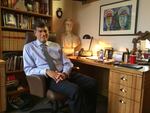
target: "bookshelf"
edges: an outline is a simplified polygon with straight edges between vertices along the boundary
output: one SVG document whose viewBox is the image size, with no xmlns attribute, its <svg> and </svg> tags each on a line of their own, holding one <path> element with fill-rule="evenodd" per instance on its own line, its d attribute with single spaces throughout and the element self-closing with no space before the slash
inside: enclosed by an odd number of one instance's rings
<svg viewBox="0 0 150 113">
<path fill-rule="evenodd" d="M 0 0 L 0 59 L 2 59 L 6 61 L 5 70 L 6 70 L 5 75 L 6 73 L 6 86 L 7 96 L 15 95 L 25 91 L 28 91 L 26 79 L 25 81 L 25 75 L 23 71 L 22 55 L 22 51 L 24 44 L 26 31 L 33 31 L 33 26 L 36 21 L 40 19 L 45 22 L 46 22 L 50 31 L 52 30 L 52 0 Z"/>
<path fill-rule="evenodd" d="M 24 43 L 25 32 L 28 31 L 32 31 L 32 27 L 37 20 L 41 19 L 41 20 L 46 22 L 48 26 L 50 31 L 51 31 L 52 23 L 52 0 L 12 0 L 1 0 L 0 3 L 0 10 L 1 14 L 0 16 L 1 20 L 0 24 L 0 28 L 1 40 L 0 38 L 1 44 L 0 57 L 2 57 L 2 51 L 5 51 L 22 50 Z"/>
</svg>

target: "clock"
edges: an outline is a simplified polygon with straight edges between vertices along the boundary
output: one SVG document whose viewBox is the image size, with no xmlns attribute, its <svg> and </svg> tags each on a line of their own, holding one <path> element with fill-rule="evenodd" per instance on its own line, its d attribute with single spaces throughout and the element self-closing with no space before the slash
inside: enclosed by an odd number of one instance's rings
<svg viewBox="0 0 150 113">
<path fill-rule="evenodd" d="M 61 18 L 63 14 L 62 9 L 63 8 L 58 8 L 56 12 L 57 17 L 60 18 Z"/>
</svg>

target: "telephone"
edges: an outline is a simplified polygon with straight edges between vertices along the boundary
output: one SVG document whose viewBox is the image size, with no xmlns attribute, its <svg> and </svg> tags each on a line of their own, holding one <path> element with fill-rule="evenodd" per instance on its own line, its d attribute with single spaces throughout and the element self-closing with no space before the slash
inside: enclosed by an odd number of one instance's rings
<svg viewBox="0 0 150 113">
<path fill-rule="evenodd" d="M 79 52 L 78 56 L 87 57 L 92 56 L 93 52 L 92 54 L 92 51 L 88 50 L 84 50 L 82 47 L 81 50 Z"/>
</svg>

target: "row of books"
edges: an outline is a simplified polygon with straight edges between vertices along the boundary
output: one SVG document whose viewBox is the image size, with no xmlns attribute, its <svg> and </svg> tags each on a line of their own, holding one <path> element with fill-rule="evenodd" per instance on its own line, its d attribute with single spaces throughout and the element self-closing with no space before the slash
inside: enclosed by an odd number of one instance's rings
<svg viewBox="0 0 150 113">
<path fill-rule="evenodd" d="M 3 7 L 7 7 L 19 10 L 27 11 L 31 11 L 36 13 L 40 13 L 49 15 L 49 13 L 48 0 L 46 2 L 42 0 L 43 1 L 35 0 L 30 1 L 28 0 L 2 0 L 1 4 Z"/>
<path fill-rule="evenodd" d="M 1 5 L 5 7 L 14 7 L 17 2 L 17 0 L 1 0 Z"/>
<path fill-rule="evenodd" d="M 1 44 L 3 45 L 1 46 L 3 51 L 9 51 L 14 50 L 12 51 L 22 50 L 25 42 L 25 33 L 23 32 L 7 31 L 3 31 L 0 33 L 2 33 L 1 37 L 2 35 L 1 41 L 3 42 Z"/>
<path fill-rule="evenodd" d="M 3 53 L 3 58 L 6 62 L 6 72 L 16 71 L 20 71 L 23 70 L 23 60 L 22 55 L 20 55 L 16 52 L 17 53 L 13 52 L 5 52 L 7 53 Z"/>
<path fill-rule="evenodd" d="M 45 22 L 45 24 L 46 22 L 47 24 L 49 19 L 47 18 L 39 17 L 31 16 L 23 14 L 17 14 L 10 12 L 2 11 L 3 18 L 2 22 L 2 26 L 7 27 L 19 28 L 20 30 L 20 28 L 23 29 L 33 29 L 33 27 L 34 23 L 38 20 L 41 20 Z"/>
</svg>

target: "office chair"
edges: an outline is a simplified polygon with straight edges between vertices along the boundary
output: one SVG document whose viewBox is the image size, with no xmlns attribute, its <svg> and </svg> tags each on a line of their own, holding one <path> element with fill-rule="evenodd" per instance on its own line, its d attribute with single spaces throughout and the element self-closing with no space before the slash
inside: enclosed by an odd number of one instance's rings
<svg viewBox="0 0 150 113">
<path fill-rule="evenodd" d="M 65 96 L 59 93 L 53 91 L 49 89 L 47 89 L 46 84 L 46 80 L 45 76 L 37 76 L 33 75 L 31 76 L 27 76 L 27 78 L 26 76 L 29 87 L 30 93 L 31 94 L 35 96 L 42 97 L 46 97 L 51 100 L 59 100 L 63 101 L 65 100 Z M 25 39 L 25 44 L 26 44 L 32 41 L 36 40 L 36 37 L 35 37 L 33 32 L 26 32 L 25 37 L 26 41 Z M 55 38 L 51 35 L 50 35 L 49 39 L 50 41 L 53 37 L 53 39 Z M 38 83 L 38 88 L 37 86 Z"/>
</svg>

